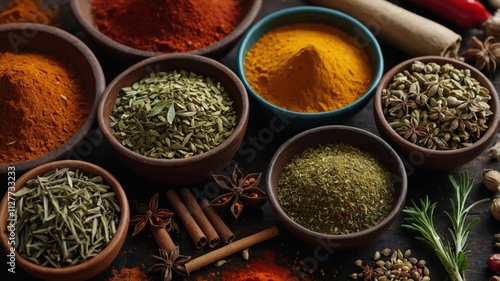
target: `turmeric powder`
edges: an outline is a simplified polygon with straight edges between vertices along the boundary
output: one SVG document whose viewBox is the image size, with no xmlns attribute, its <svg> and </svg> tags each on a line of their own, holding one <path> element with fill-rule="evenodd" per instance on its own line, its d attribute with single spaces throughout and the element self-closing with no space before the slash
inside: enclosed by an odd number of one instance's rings
<svg viewBox="0 0 500 281">
<path fill-rule="evenodd" d="M 8 9 L 2 10 L 0 7 L 0 24 L 8 23 L 27 22 L 37 23 L 49 25 L 53 25 L 58 26 L 59 24 L 57 20 L 59 10 L 57 6 L 51 5 L 51 7 L 55 7 L 55 9 L 49 9 L 48 3 L 42 3 L 41 1 L 29 0 L 12 0 L 8 5 Z"/>
<path fill-rule="evenodd" d="M 372 80 L 372 69 L 367 54 L 355 41 L 355 38 L 332 26 L 316 23 L 300 23 L 280 27 L 262 36 L 248 51 L 244 64 L 246 77 L 252 89 L 262 98 L 272 104 L 285 109 L 298 112 L 323 112 L 342 108 L 354 102 L 366 92 Z"/>
</svg>

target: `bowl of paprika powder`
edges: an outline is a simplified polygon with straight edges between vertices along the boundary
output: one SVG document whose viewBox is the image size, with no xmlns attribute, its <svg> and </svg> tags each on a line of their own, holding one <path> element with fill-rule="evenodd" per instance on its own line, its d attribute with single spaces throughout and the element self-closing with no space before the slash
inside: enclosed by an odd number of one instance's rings
<svg viewBox="0 0 500 281">
<path fill-rule="evenodd" d="M 93 53 L 80 39 L 61 29 L 47 25 L 32 23 L 12 23 L 0 25 L 0 37 L 6 40 L 0 40 L 0 128 L 0 175 L 8 174 L 13 179 L 25 172 L 44 163 L 68 157 L 78 156 L 80 148 L 95 122 L 97 105 L 105 86 L 105 78 L 99 62 Z"/>
<path fill-rule="evenodd" d="M 194 0 L 157 1 L 123 0 L 114 1 L 100 0 L 86 1 L 72 0 L 70 3 L 71 11 L 87 36 L 111 56 L 121 61 L 128 62 L 134 62 L 161 54 L 170 53 L 191 53 L 216 58 L 221 57 L 230 50 L 255 20 L 259 14 L 262 4 L 262 0 L 228 0 L 216 1 Z"/>
</svg>

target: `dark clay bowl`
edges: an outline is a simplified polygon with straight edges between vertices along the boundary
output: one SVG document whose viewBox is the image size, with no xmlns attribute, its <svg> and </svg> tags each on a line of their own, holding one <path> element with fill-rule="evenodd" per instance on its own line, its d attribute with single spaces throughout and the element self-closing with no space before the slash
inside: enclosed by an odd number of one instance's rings
<svg viewBox="0 0 500 281">
<path fill-rule="evenodd" d="M 18 176 L 27 171 L 48 162 L 73 156 L 79 153 L 79 147 L 85 140 L 86 135 L 90 132 L 96 119 L 97 104 L 105 87 L 105 80 L 103 71 L 99 62 L 92 52 L 81 40 L 69 33 L 61 29 L 45 25 L 29 23 L 0 24 L 0 52 L 45 52 L 57 55 L 71 64 L 74 68 L 85 87 L 85 94 L 92 106 L 91 111 L 81 127 L 73 136 L 60 146 L 54 150 L 44 155 L 37 158 L 22 162 L 14 163 L 0 163 L 0 175 L 6 174 L 9 171 L 15 170 Z"/>
<path fill-rule="evenodd" d="M 12 193 L 22 188 L 28 180 L 35 178 L 55 169 L 66 168 L 73 170 L 78 170 L 87 175 L 98 176 L 102 176 L 104 183 L 110 186 L 114 192 L 119 204 L 121 210 L 120 217 L 116 232 L 106 247 L 98 254 L 92 258 L 82 263 L 72 266 L 62 268 L 44 267 L 36 264 L 24 258 L 16 251 L 13 252 L 14 257 L 14 265 L 18 266 L 35 278 L 43 280 L 56 281 L 65 281 L 70 280 L 74 281 L 87 280 L 98 275 L 108 267 L 118 255 L 127 235 L 130 217 L 130 211 L 127 197 L 119 182 L 108 172 L 102 168 L 91 163 L 75 160 L 61 160 L 47 163 L 30 170 L 16 180 L 12 190 L 9 189 L 5 194 L 0 204 L 0 243 L 8 255 L 12 253 L 10 249 L 14 246 L 9 244 L 9 238 L 13 234 L 7 231 L 7 227 L 11 222 L 6 220 L 11 218 L 8 211 L 11 207 L 10 203 L 13 201 Z M 10 257 L 8 261 L 13 261 Z"/>
<path fill-rule="evenodd" d="M 119 43 L 111 39 L 99 31 L 93 20 L 93 16 L 91 10 L 91 0 L 71 0 L 70 5 L 71 10 L 77 21 L 81 26 L 86 35 L 97 45 L 107 52 L 111 56 L 121 61 L 134 63 L 147 58 L 162 54 L 162 53 L 139 50 Z M 221 57 L 228 52 L 233 47 L 243 34 L 251 25 L 259 15 L 263 0 L 239 0 L 242 7 L 242 18 L 238 26 L 229 34 L 224 38 L 212 45 L 202 49 L 189 52 L 195 54 L 215 58 Z"/>
<path fill-rule="evenodd" d="M 408 164 L 414 167 L 426 170 L 445 171 L 454 169 L 467 163 L 480 155 L 488 146 L 496 136 L 497 131 L 500 119 L 500 108 L 497 91 L 489 79 L 477 69 L 466 63 L 453 59 L 437 56 L 424 56 L 410 59 L 400 63 L 389 70 L 382 78 L 375 92 L 373 99 L 373 109 L 375 122 L 380 135 L 398 151 Z M 479 81 L 482 85 L 488 89 L 491 95 L 490 108 L 493 113 L 489 118 L 488 127 L 479 140 L 467 147 L 453 150 L 432 150 L 412 143 L 402 137 L 391 128 L 384 116 L 381 98 L 383 90 L 391 83 L 394 76 L 399 73 L 410 68 L 411 65 L 416 59 L 424 63 L 434 62 L 442 65 L 448 63 L 459 69 L 469 69 L 472 77 Z"/>
<path fill-rule="evenodd" d="M 303 241 L 311 245 L 320 246 L 329 250 L 351 249 L 359 247 L 375 239 L 391 226 L 401 212 L 407 195 L 407 177 L 404 165 L 394 150 L 384 141 L 379 137 L 367 131 L 353 127 L 337 125 L 328 125 L 307 130 L 296 135 L 281 145 L 275 153 L 270 162 L 267 172 L 266 183 L 269 202 L 277 218 L 286 229 Z M 281 207 L 278 197 L 278 180 L 285 166 L 290 162 L 293 157 L 307 148 L 327 144 L 340 144 L 340 143 L 352 145 L 377 156 L 381 162 L 388 170 L 392 177 L 395 191 L 391 209 L 388 215 L 378 224 L 372 227 L 355 233 L 340 235 L 334 235 L 315 232 L 304 227 L 292 220 Z"/>
<path fill-rule="evenodd" d="M 164 54 L 144 60 L 128 68 L 114 79 L 105 90 L 97 111 L 98 124 L 111 149 L 120 160 L 134 172 L 146 178 L 178 186 L 201 182 L 208 179 L 212 174 L 220 172 L 235 155 L 242 141 L 245 134 L 249 116 L 249 103 L 247 93 L 243 85 L 236 75 L 228 68 L 215 60 L 205 57 L 192 54 Z M 216 147 L 204 153 L 185 158 L 171 159 L 156 159 L 136 153 L 122 145 L 113 134 L 110 125 L 110 117 L 118 95 L 123 87 L 129 86 L 150 74 L 152 70 L 157 71 L 163 71 L 184 70 L 212 78 L 221 83 L 233 101 L 238 120 L 234 131 L 227 139 Z"/>
</svg>

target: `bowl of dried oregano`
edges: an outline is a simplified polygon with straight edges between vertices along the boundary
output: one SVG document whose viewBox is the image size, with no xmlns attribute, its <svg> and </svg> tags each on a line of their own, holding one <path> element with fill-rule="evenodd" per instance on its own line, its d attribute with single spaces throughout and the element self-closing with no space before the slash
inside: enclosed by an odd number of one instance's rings
<svg viewBox="0 0 500 281">
<path fill-rule="evenodd" d="M 456 59 L 434 56 L 424 56 L 409 59 L 395 66 L 384 75 L 375 92 L 373 105 L 375 121 L 380 135 L 395 147 L 412 167 L 430 170 L 449 170 L 465 164 L 482 154 L 496 136 L 500 118 L 500 109 L 497 91 L 489 79 L 482 73 L 472 66 Z"/>
<path fill-rule="evenodd" d="M 328 125 L 307 130 L 296 135 L 281 145 L 272 158 L 267 171 L 266 184 L 269 202 L 278 220 L 293 234 L 305 242 L 332 250 L 357 248 L 375 239 L 391 226 L 402 210 L 407 194 L 407 180 L 405 167 L 397 154 L 383 139 L 365 130 L 353 127 L 337 125 Z"/>
</svg>

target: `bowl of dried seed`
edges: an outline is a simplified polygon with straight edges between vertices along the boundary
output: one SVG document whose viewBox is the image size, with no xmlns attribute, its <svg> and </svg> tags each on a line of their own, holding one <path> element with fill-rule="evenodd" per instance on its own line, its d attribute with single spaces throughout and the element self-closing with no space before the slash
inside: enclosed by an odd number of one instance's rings
<svg viewBox="0 0 500 281">
<path fill-rule="evenodd" d="M 360 247 L 376 238 L 391 226 L 401 212 L 407 195 L 407 179 L 404 165 L 398 155 L 383 139 L 365 130 L 349 126 L 329 125 L 306 130 L 292 137 L 280 146 L 270 161 L 266 177 L 266 186 L 270 204 L 277 218 L 285 228 L 304 242 L 334 250 Z"/>
<path fill-rule="evenodd" d="M 28 171 L 9 186 L 0 204 L 0 241 L 7 254 L 8 271 L 15 271 L 17 266 L 32 276 L 42 280 L 87 280 L 96 276 L 107 268 L 117 256 L 125 240 L 128 229 L 130 213 L 127 197 L 119 182 L 108 172 L 102 168 L 91 163 L 77 160 L 61 160 L 44 164 Z"/>
<path fill-rule="evenodd" d="M 450 170 L 465 164 L 477 157 L 486 149 L 495 137 L 500 119 L 500 109 L 497 91 L 489 79 L 477 69 L 470 65 L 455 59 L 436 56 L 423 56 L 409 59 L 393 67 L 382 78 L 375 92 L 373 104 L 374 118 L 380 135 L 396 148 L 409 165 L 428 170 Z"/>
<path fill-rule="evenodd" d="M 249 112 L 249 103 L 246 90 L 239 78 L 227 67 L 213 59 L 192 54 L 165 54 L 141 61 L 127 69 L 114 79 L 105 90 L 97 111 L 98 124 L 112 150 L 122 162 L 137 174 L 156 181 L 178 186 L 192 184 L 209 179 L 212 174 L 220 172 L 236 153 L 242 141 L 247 127 Z"/>
</svg>

